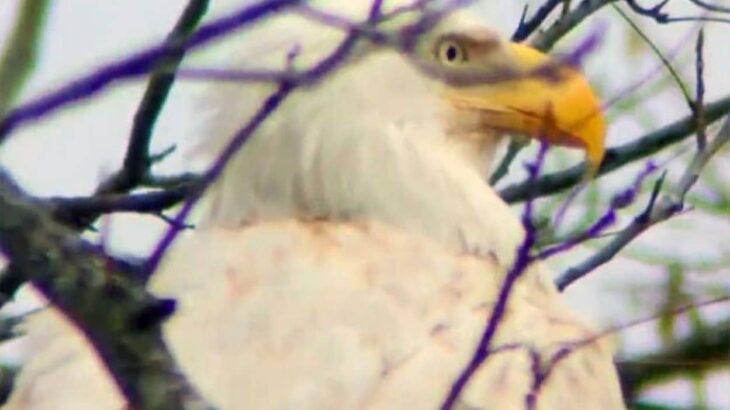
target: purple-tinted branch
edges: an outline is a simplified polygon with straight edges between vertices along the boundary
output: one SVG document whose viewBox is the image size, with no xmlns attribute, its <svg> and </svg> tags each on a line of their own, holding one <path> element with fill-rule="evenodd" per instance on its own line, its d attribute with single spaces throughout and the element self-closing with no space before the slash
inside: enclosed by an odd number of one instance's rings
<svg viewBox="0 0 730 410">
<path fill-rule="evenodd" d="M 599 47 L 604 36 L 605 26 L 599 26 L 586 36 L 582 40 L 571 52 L 558 57 L 552 62 L 526 72 L 519 72 L 512 70 L 505 70 L 497 72 L 484 72 L 484 70 L 451 70 L 413 53 L 412 38 L 417 38 L 427 30 L 431 29 L 437 18 L 443 18 L 444 14 L 443 10 L 433 16 L 427 14 L 429 25 L 416 23 L 403 27 L 398 35 L 389 35 L 367 27 L 361 23 L 356 23 L 322 11 L 301 6 L 296 11 L 323 23 L 341 24 L 345 27 L 352 27 L 352 32 L 376 44 L 393 48 L 400 51 L 407 57 L 426 75 L 457 85 L 484 84 L 497 83 L 535 77 L 558 81 L 561 77 L 561 69 L 566 66 L 578 67 L 582 65 L 584 60 Z M 204 68 L 187 67 L 178 70 L 178 76 L 183 79 L 228 82 L 294 82 L 300 85 L 309 85 L 320 80 L 320 76 L 310 70 L 304 71 L 288 70 L 254 69 Z"/>
<path fill-rule="evenodd" d="M 261 69 L 237 69 L 206 67 L 185 67 L 178 69 L 177 74 L 181 79 L 192 81 L 221 82 L 248 83 L 274 83 L 290 81 L 297 79 L 300 73 L 289 70 Z"/>
<path fill-rule="evenodd" d="M 671 124 L 640 137 L 628 143 L 607 149 L 602 163 L 597 172 L 597 177 L 610 173 L 629 164 L 658 152 L 667 147 L 693 136 L 696 129 L 694 117 L 690 115 Z M 579 184 L 586 174 L 587 165 L 585 161 L 570 168 L 541 176 L 536 182 L 526 180 L 512 185 L 500 190 L 500 196 L 508 203 L 524 202 L 531 194 L 540 197 L 556 194 Z M 704 106 L 705 117 L 708 124 L 715 122 L 730 112 L 730 95 L 724 98 Z"/>
<path fill-rule="evenodd" d="M 0 123 L 0 142 L 4 141 L 16 128 L 32 121 L 53 113 L 69 104 L 92 97 L 118 81 L 146 74 L 153 70 L 158 63 L 174 56 L 176 50 L 171 48 L 169 44 L 163 43 L 143 50 L 123 60 L 105 65 L 58 89 L 19 106 L 9 113 Z M 202 26 L 185 43 L 184 49 L 189 51 L 206 45 L 267 16 L 301 3 L 301 0 L 268 0 L 236 11 Z M 416 24 L 405 28 L 410 29 L 410 35 L 416 36 L 433 27 L 452 6 L 435 11 L 427 12 Z M 473 0 L 453 0 L 454 7 L 469 3 Z M 367 33 L 367 25 L 358 24 L 358 33 Z M 299 76 L 298 81 L 305 82 L 307 76 Z M 329 19 L 330 24 L 336 24 L 336 19 Z"/>
<path fill-rule="evenodd" d="M 610 206 L 602 216 L 589 227 L 577 235 L 574 235 L 556 245 L 547 248 L 538 253 L 534 258 L 542 260 L 549 258 L 557 254 L 565 252 L 586 241 L 601 237 L 609 227 L 613 226 L 616 221 L 617 211 L 634 203 L 641 191 L 644 181 L 659 168 L 652 161 L 648 161 L 644 168 L 637 176 L 632 184 L 626 189 L 614 195 L 610 202 Z M 572 203 L 575 195 L 567 199 L 558 213 L 554 226 L 559 228 L 559 222 L 562 218 L 561 212 L 566 212 L 568 204 Z"/>
<path fill-rule="evenodd" d="M 71 103 L 77 102 L 95 95 L 121 79 L 142 75 L 151 71 L 158 62 L 175 54 L 166 43 L 149 47 L 123 60 L 105 65 L 54 91 L 21 105 L 10 112 L 0 123 L 0 142 L 4 141 L 17 127 L 52 113 Z M 199 48 L 253 22 L 300 2 L 300 0 L 270 0 L 245 7 L 202 26 L 188 39 L 184 48 L 188 50 Z"/>
<path fill-rule="evenodd" d="M 586 180 L 570 192 L 566 199 L 560 207 L 556 213 L 556 215 L 552 222 L 553 230 L 559 229 L 562 224 L 565 217 L 568 211 L 580 194 L 587 188 L 590 181 Z"/>
<path fill-rule="evenodd" d="M 559 277 L 556 282 L 559 289 L 563 290 L 568 286 L 610 260 L 620 251 L 649 227 L 669 219 L 678 214 L 684 209 L 684 200 L 686 195 L 698 179 L 707 162 L 730 140 L 730 116 L 725 119 L 721 128 L 713 140 L 705 150 L 698 150 L 677 184 L 672 190 L 659 197 L 659 183 L 655 188 L 648 205 L 644 212 L 638 215 L 625 229 L 620 232 L 603 248 L 582 262 L 577 264 L 570 268 Z"/>
<path fill-rule="evenodd" d="M 530 253 L 537 240 L 537 231 L 533 224 L 533 200 L 526 202 L 522 217 L 522 223 L 525 229 L 525 237 L 516 252 L 515 260 L 509 269 L 500 288 L 496 302 L 484 328 L 482 335 L 469 362 L 454 381 L 447 396 L 441 406 L 441 410 L 449 410 L 453 409 L 462 393 L 476 372 L 492 353 L 490 347 L 505 314 L 511 293 L 518 280 L 525 272 L 533 261 Z M 549 146 L 543 141 L 534 163 L 526 165 L 530 179 L 534 180 L 538 177 Z"/>
<path fill-rule="evenodd" d="M 651 18 L 660 24 L 666 24 L 680 22 L 687 22 L 698 21 L 707 22 L 730 23 L 730 19 L 709 15 L 674 17 L 669 15 L 669 13 L 663 11 L 665 6 L 669 3 L 669 0 L 663 0 L 651 7 L 643 7 L 636 2 L 636 0 L 624 0 L 634 13 Z"/>
<path fill-rule="evenodd" d="M 225 149 L 216 160 L 213 165 L 204 175 L 198 186 L 190 192 L 182 207 L 175 217 L 164 235 L 148 258 L 145 268 L 145 276 L 150 277 L 158 267 L 163 257 L 176 238 L 190 213 L 205 191 L 222 173 L 229 161 L 267 118 L 274 112 L 293 89 L 293 85 L 283 85 L 269 97 L 252 118 L 233 138 Z"/>
<path fill-rule="evenodd" d="M 667 315 L 675 316 L 691 310 L 729 302 L 730 295 L 726 295 L 700 302 L 693 303 L 670 310 L 657 313 L 625 323 L 610 327 L 587 338 L 565 342 L 562 347 L 546 360 L 530 345 L 523 343 L 513 343 L 499 346 L 491 350 L 492 355 L 523 349 L 530 355 L 533 379 L 530 389 L 525 398 L 527 408 L 532 408 L 536 405 L 541 387 L 545 384 L 552 373 L 561 362 L 566 359 L 573 353 L 578 350 L 592 345 L 601 339 L 633 327 L 645 324 Z"/>
<path fill-rule="evenodd" d="M 181 231 L 179 227 L 185 225 L 185 221 L 194 207 L 208 188 L 221 176 L 227 165 L 260 126 L 300 84 L 320 79 L 336 69 L 344 63 L 359 39 L 359 32 L 351 32 L 333 52 L 299 77 L 293 81 L 282 82 L 277 91 L 272 94 L 262 105 L 249 121 L 232 139 L 204 175 L 198 186 L 187 198 L 181 209 L 172 221 L 171 225 L 149 257 L 145 269 L 145 273 L 148 278 L 154 273 L 165 254 Z M 380 13 L 381 1 L 375 0 L 371 9 L 368 22 L 372 24 Z"/>
<path fill-rule="evenodd" d="M 584 242 L 598 237 L 616 222 L 616 211 L 613 209 L 609 209 L 605 214 L 579 235 L 554 246 L 549 247 L 539 252 L 535 257 L 535 259 L 543 260 L 551 257 L 557 254 L 565 252 Z"/>
<path fill-rule="evenodd" d="M 660 169 L 654 162 L 650 160 L 645 165 L 641 172 L 636 176 L 629 188 L 618 194 L 614 195 L 611 201 L 611 208 L 616 209 L 623 209 L 634 203 L 635 200 L 641 192 L 641 189 L 646 179 Z"/>
</svg>

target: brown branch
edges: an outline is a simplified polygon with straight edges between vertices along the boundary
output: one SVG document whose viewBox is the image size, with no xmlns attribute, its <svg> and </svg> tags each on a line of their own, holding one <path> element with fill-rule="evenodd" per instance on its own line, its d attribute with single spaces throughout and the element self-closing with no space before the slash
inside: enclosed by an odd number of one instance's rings
<svg viewBox="0 0 730 410">
<path fill-rule="evenodd" d="M 141 283 L 131 280 L 126 271 L 91 244 L 79 238 L 77 233 L 55 222 L 39 203 L 21 191 L 4 171 L 0 171 L 0 250 L 12 261 L 14 273 L 29 281 L 38 289 L 74 323 L 95 348 L 132 409 L 207 409 L 211 408 L 185 379 L 162 339 L 161 322 L 174 311 L 174 301 L 158 299 L 146 292 Z"/>
</svg>

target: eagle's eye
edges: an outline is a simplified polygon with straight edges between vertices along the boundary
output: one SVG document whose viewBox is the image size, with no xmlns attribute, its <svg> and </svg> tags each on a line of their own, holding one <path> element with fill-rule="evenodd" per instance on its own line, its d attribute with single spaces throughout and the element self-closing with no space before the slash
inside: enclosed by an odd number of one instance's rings
<svg viewBox="0 0 730 410">
<path fill-rule="evenodd" d="M 464 45 L 453 39 L 444 39 L 437 44 L 436 55 L 439 62 L 445 65 L 453 65 L 466 62 L 468 58 Z"/>
</svg>

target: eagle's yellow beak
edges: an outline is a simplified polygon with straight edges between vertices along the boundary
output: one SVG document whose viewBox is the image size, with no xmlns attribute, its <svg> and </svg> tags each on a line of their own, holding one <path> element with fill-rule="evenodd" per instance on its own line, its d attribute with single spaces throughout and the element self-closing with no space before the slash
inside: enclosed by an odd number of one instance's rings
<svg viewBox="0 0 730 410">
<path fill-rule="evenodd" d="M 550 57 L 528 46 L 512 43 L 509 47 L 525 73 L 533 73 L 524 77 L 491 84 L 475 85 L 454 88 L 450 90 L 448 97 L 457 107 L 481 111 L 484 115 L 485 126 L 502 131 L 524 134 L 532 137 L 545 139 L 549 143 L 582 148 L 586 151 L 592 173 L 596 171 L 604 155 L 605 120 L 599 100 L 585 78 L 574 69 L 566 66 L 556 67 L 544 75 L 535 74 L 540 67 L 551 62 Z"/>
</svg>

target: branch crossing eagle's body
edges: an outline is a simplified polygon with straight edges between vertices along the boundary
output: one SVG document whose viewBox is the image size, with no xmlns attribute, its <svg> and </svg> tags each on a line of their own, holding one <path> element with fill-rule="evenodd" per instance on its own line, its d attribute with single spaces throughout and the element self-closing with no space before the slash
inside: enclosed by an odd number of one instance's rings
<svg viewBox="0 0 730 410">
<path fill-rule="evenodd" d="M 494 305 L 503 278 L 525 233 L 518 218 L 483 180 L 500 134 L 505 130 L 534 134 L 573 144 L 586 133 L 564 127 L 565 90 L 545 97 L 539 80 L 514 80 L 514 87 L 526 87 L 533 98 L 501 89 L 506 84 L 458 84 L 424 72 L 424 68 L 391 48 L 366 49 L 358 48 L 348 65 L 317 84 L 298 91 L 257 131 L 209 193 L 200 229 L 184 237 L 166 258 L 149 287 L 158 295 L 177 298 L 180 308 L 165 326 L 166 338 L 182 369 L 210 402 L 222 409 L 436 409 L 472 354 Z M 478 371 L 459 401 L 458 409 L 524 409 L 534 399 L 535 409 L 619 409 L 623 406 L 609 347 L 567 310 L 551 282 L 542 277 L 540 265 L 533 265 L 518 282 L 492 348 L 497 350 Z M 30 354 L 17 381 L 8 409 L 120 409 L 125 403 L 84 340 L 54 312 L 46 312 L 28 321 Z M 296 45 L 295 66 L 312 64 L 333 50 L 345 34 L 295 14 L 274 18 L 235 38 L 225 63 L 232 68 L 281 68 Z M 523 70 L 524 53 L 460 11 L 419 40 L 414 54 L 446 70 Z M 275 87 L 266 85 L 220 84 L 211 87 L 200 110 L 208 110 L 200 151 L 215 155 Z M 551 131 L 524 115 L 544 97 L 551 99 Z M 534 388 L 552 354 L 585 340 L 554 367 L 538 390 Z M 370 2 L 359 1 L 345 7 L 352 17 L 362 19 Z M 568 83 L 584 92 L 583 80 L 571 71 Z"/>
</svg>

